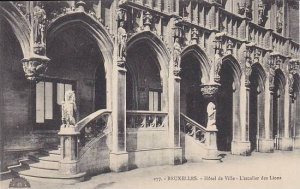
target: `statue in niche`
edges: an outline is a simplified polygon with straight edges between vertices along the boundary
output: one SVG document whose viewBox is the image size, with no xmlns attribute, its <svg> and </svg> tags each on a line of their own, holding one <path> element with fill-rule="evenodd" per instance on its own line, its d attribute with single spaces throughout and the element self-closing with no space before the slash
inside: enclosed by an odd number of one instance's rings
<svg viewBox="0 0 300 189">
<path fill-rule="evenodd" d="M 262 1 L 263 0 L 259 0 L 258 7 L 258 24 L 262 24 L 264 20 L 263 21 L 264 14 L 265 6 Z"/>
<path fill-rule="evenodd" d="M 75 100 L 75 92 L 71 90 L 69 90 L 65 92 L 65 99 L 62 103 L 62 123 L 64 127 L 75 126 L 75 123 L 74 112 L 78 111 L 77 110 Z"/>
<path fill-rule="evenodd" d="M 43 4 L 41 2 L 37 2 L 37 3 L 33 10 L 33 24 L 34 42 L 36 44 L 44 44 L 45 42 L 45 34 L 46 16 L 46 12 L 45 12 Z"/>
<path fill-rule="evenodd" d="M 174 44 L 173 54 L 174 68 L 179 68 L 179 65 L 181 61 L 181 47 L 179 42 L 179 38 L 176 38 Z"/>
<path fill-rule="evenodd" d="M 118 56 L 119 60 L 121 60 L 125 61 L 126 51 L 125 47 L 126 49 L 127 34 L 126 30 L 124 28 L 124 21 L 120 21 L 120 25 L 118 29 Z"/>
<path fill-rule="evenodd" d="M 207 111 L 208 117 L 207 127 L 215 126 L 216 124 L 216 108 L 214 103 L 210 102 L 207 107 Z"/>
<path fill-rule="evenodd" d="M 276 27 L 277 31 L 277 32 L 281 32 L 282 28 L 282 22 L 283 16 L 282 7 L 279 7 L 277 13 L 276 17 L 277 25 L 277 29 Z"/>
<path fill-rule="evenodd" d="M 294 91 L 294 87 L 293 89 L 294 85 L 294 77 L 293 73 L 289 73 L 288 76 L 289 74 L 289 92 L 291 95 Z"/>
</svg>

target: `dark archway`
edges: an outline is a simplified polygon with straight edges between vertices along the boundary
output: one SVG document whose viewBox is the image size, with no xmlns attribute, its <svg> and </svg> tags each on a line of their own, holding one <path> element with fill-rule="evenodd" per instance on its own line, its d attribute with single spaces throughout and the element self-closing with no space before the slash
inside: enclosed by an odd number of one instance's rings
<svg viewBox="0 0 300 189">
<path fill-rule="evenodd" d="M 221 68 L 219 73 L 220 79 L 220 84 L 221 84 L 218 95 L 216 100 L 217 104 L 216 121 L 218 131 L 217 136 L 217 144 L 218 150 L 223 151 L 231 151 L 231 144 L 235 139 L 235 137 L 238 138 L 241 131 L 240 126 L 240 94 L 239 96 L 240 90 L 240 86 L 241 70 L 240 66 L 238 62 L 231 54 L 227 56 L 223 57 Z"/>
<path fill-rule="evenodd" d="M 127 70 L 126 86 L 127 100 L 127 110 L 137 110 L 162 111 L 162 98 L 163 88 L 160 73 L 160 67 L 154 51 L 152 49 L 147 43 L 139 42 L 136 46 L 132 46 L 127 52 L 126 68 Z"/>
<path fill-rule="evenodd" d="M 94 111 L 101 109 L 105 109 L 106 107 L 106 82 L 104 66 L 103 65 L 99 65 L 96 70 L 95 73 L 95 97 L 94 95 L 95 101 L 95 106 Z"/>
<path fill-rule="evenodd" d="M 218 129 L 217 138 L 217 142 L 218 150 L 223 151 L 230 151 L 231 149 L 231 142 L 233 138 L 232 132 L 233 122 L 233 87 L 234 79 L 233 74 L 228 62 L 224 62 L 221 68 L 220 81 L 221 87 L 220 85 L 219 93 L 217 97 L 217 123 Z"/>
<path fill-rule="evenodd" d="M 204 98 L 201 92 L 200 88 L 202 76 L 202 73 L 199 60 L 191 53 L 184 55 L 181 61 L 181 70 L 180 75 L 181 79 L 180 86 L 180 111 L 184 114 L 198 123 L 204 126 L 206 125 L 206 109 L 207 103 Z"/>
<path fill-rule="evenodd" d="M 48 114 L 42 119 L 36 119 L 38 128 L 57 129 L 61 123 L 61 103 L 64 99 L 64 95 L 67 90 L 75 90 L 77 110 L 76 120 L 78 121 L 95 111 L 99 109 L 105 109 L 107 106 L 107 69 L 105 69 L 105 61 L 97 40 L 93 35 L 89 33 L 87 29 L 80 25 L 66 25 L 57 32 L 52 34 L 47 44 L 47 55 L 51 60 L 51 64 L 49 64 L 48 69 L 44 77 L 37 85 L 37 86 L 41 84 L 44 91 L 48 91 L 49 98 L 48 101 L 53 104 L 53 114 Z M 41 92 L 37 90 L 37 98 Z M 40 116 L 38 111 L 36 116 Z M 47 109 L 45 106 L 45 112 Z"/>
<path fill-rule="evenodd" d="M 274 80 L 274 84 L 273 103 L 273 138 L 276 139 L 283 137 L 284 133 L 284 104 L 285 84 L 285 78 L 283 73 L 281 70 L 277 69 L 275 72 Z"/>
<path fill-rule="evenodd" d="M 251 151 L 258 149 L 258 142 L 259 138 L 263 138 L 265 130 L 264 129 L 264 87 L 265 77 L 266 77 L 262 67 L 258 64 L 254 64 L 252 67 L 252 71 L 249 79 L 250 79 L 250 93 L 249 120 L 249 140 L 251 144 Z"/>
</svg>

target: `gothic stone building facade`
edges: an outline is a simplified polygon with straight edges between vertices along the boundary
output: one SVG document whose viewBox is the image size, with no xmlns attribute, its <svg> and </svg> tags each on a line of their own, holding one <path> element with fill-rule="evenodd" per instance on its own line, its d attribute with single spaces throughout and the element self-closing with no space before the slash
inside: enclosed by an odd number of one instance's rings
<svg viewBox="0 0 300 189">
<path fill-rule="evenodd" d="M 91 1 L 23 2 L 0 2 L 0 83 L 1 138 L 0 143 L 1 171 L 10 171 L 26 177 L 43 179 L 62 180 L 70 183 L 82 180 L 85 174 L 91 174 L 109 171 L 120 171 L 148 166 L 170 164 L 179 164 L 189 161 L 219 161 L 218 152 L 227 151 L 239 155 L 250 155 L 254 151 L 265 153 L 277 150 L 291 150 L 300 148 L 299 47 L 299 23 L 298 2 L 291 0 L 97 0 Z"/>
</svg>

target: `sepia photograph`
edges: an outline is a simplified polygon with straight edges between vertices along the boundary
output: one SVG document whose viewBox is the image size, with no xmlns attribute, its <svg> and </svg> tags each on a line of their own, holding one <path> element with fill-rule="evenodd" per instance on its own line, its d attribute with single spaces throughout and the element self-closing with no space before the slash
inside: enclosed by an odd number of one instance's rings
<svg viewBox="0 0 300 189">
<path fill-rule="evenodd" d="M 300 31 L 299 0 L 75 0 L 71 1 L 0 1 L 0 189 L 24 188 L 29 189 L 219 189 L 300 189 Z"/>
</svg>

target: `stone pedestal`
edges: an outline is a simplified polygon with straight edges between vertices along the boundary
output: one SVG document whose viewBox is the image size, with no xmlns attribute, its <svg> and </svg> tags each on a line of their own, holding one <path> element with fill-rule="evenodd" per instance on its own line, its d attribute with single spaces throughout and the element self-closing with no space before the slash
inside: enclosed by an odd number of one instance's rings
<svg viewBox="0 0 300 189">
<path fill-rule="evenodd" d="M 247 156 L 251 154 L 251 143 L 248 141 L 232 141 L 231 144 L 231 153 L 234 155 L 238 155 Z"/>
<path fill-rule="evenodd" d="M 215 128 L 208 128 L 206 133 L 205 135 L 205 139 L 206 153 L 203 158 L 204 161 L 215 162 L 219 162 L 221 161 L 221 157 L 218 152 L 216 140 L 217 140 L 217 131 L 219 131 Z"/>
<path fill-rule="evenodd" d="M 258 150 L 259 152 L 270 153 L 274 152 L 274 140 L 272 139 L 259 139 L 258 146 Z"/>
<path fill-rule="evenodd" d="M 218 153 L 217 144 L 217 133 L 216 118 L 216 114 L 215 97 L 218 91 L 220 84 L 212 82 L 213 83 L 205 84 L 201 85 L 201 91 L 203 95 L 206 99 L 210 101 L 210 103 L 208 103 L 207 110 L 208 118 L 206 131 L 205 136 L 205 141 L 206 153 L 203 158 L 204 161 L 215 162 L 220 162 L 221 158 Z"/>
<path fill-rule="evenodd" d="M 118 172 L 127 171 L 128 169 L 128 154 L 129 153 L 125 152 L 112 153 L 114 152 L 110 153 L 110 167 L 111 171 Z"/>
<path fill-rule="evenodd" d="M 279 150 L 290 151 L 293 149 L 293 142 L 292 138 L 288 138 L 282 137 L 283 138 L 279 138 Z"/>
<path fill-rule="evenodd" d="M 78 136 L 80 133 L 75 131 L 75 126 L 65 127 L 62 126 L 60 131 L 58 134 L 61 138 L 61 159 L 60 163 L 59 168 L 60 173 L 64 174 L 69 175 L 77 174 L 80 171 L 78 167 L 78 146 L 77 139 L 78 141 Z"/>
</svg>

